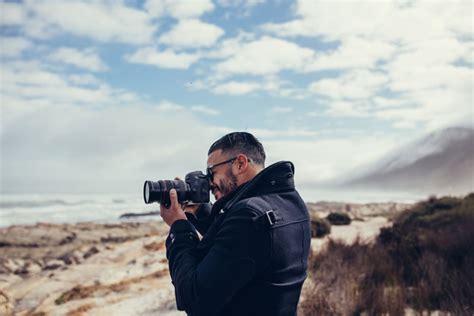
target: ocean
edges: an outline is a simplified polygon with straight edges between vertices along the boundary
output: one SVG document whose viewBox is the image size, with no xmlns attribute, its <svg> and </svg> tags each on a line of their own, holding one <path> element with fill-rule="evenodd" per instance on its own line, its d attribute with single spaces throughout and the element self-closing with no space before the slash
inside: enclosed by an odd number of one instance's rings
<svg viewBox="0 0 474 316">
<path fill-rule="evenodd" d="M 48 223 L 74 223 L 88 221 L 103 223 L 112 223 L 136 221 L 161 220 L 160 215 L 154 215 L 139 217 L 132 217 L 125 219 L 120 219 L 120 215 L 127 213 L 145 213 L 159 211 L 159 203 L 145 204 L 141 194 L 36 194 L 32 195 L 20 194 L 0 194 L 0 227 L 4 227 L 19 224 L 34 224 L 39 222 Z M 428 196 L 400 193 L 374 192 L 351 192 L 312 190 L 300 191 L 304 200 L 308 202 L 327 201 L 340 201 L 356 203 L 381 202 L 398 202 L 413 203 Z"/>
<path fill-rule="evenodd" d="M 18 224 L 34 224 L 39 222 L 48 223 L 72 223 L 88 221 L 92 221 L 102 223 L 114 223 L 128 221 L 162 220 L 159 215 L 140 217 L 135 217 L 127 219 L 119 219 L 120 215 L 127 213 L 144 213 L 148 212 L 159 211 L 159 204 L 155 203 L 151 204 L 145 204 L 142 195 L 138 194 L 134 195 L 114 194 L 37 194 L 33 195 L 19 194 L 0 194 L 0 227 L 8 226 Z"/>
</svg>

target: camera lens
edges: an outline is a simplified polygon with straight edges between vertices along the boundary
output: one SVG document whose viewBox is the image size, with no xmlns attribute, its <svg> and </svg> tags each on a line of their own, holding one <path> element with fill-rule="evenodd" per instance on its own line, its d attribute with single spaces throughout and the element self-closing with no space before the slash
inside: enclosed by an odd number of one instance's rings
<svg viewBox="0 0 474 316">
<path fill-rule="evenodd" d="M 174 188 L 177 192 L 178 198 L 178 202 L 186 201 L 186 195 L 189 189 L 184 181 L 178 180 L 161 180 L 156 182 L 150 181 L 145 181 L 143 190 L 144 202 L 148 204 L 155 202 L 162 204 L 166 207 L 169 207 L 170 203 L 170 198 L 169 194 L 170 190 Z"/>
<path fill-rule="evenodd" d="M 152 203 L 149 201 L 150 195 L 150 184 L 149 182 L 151 181 L 146 181 L 144 185 L 144 200 L 146 204 Z"/>
<path fill-rule="evenodd" d="M 177 198 L 179 203 L 187 202 L 202 203 L 209 203 L 209 182 L 207 176 L 200 171 L 197 171 L 186 174 L 185 181 L 179 180 L 160 180 L 155 182 L 153 181 L 145 181 L 143 188 L 144 203 L 149 204 L 155 202 L 162 204 L 167 208 L 171 205 L 170 196 L 170 190 L 175 189 L 177 193 Z"/>
</svg>

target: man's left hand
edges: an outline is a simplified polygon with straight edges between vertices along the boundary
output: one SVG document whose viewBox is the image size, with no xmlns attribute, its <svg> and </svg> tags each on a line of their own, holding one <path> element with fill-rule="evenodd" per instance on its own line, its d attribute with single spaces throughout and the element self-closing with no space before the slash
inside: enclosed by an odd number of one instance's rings
<svg viewBox="0 0 474 316">
<path fill-rule="evenodd" d="M 160 208 L 160 214 L 164 221 L 170 226 L 177 220 L 182 219 L 188 220 L 181 206 L 178 202 L 177 195 L 177 193 L 175 189 L 171 189 L 170 192 L 170 198 L 171 204 L 169 208 L 165 208 L 161 203 Z"/>
</svg>

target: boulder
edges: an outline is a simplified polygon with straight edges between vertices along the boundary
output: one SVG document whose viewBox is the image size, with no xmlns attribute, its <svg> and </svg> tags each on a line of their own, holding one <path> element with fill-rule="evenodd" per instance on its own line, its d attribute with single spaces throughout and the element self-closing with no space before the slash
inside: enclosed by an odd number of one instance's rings
<svg viewBox="0 0 474 316">
<path fill-rule="evenodd" d="M 334 213 L 330 213 L 326 218 L 331 224 L 332 225 L 350 225 L 352 220 L 348 214 L 340 212 L 332 212 Z"/>
</svg>

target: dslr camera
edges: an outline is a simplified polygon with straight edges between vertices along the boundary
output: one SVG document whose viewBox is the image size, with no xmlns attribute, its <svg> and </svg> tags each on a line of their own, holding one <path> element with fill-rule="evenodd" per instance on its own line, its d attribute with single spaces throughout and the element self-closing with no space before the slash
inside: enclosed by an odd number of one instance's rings
<svg viewBox="0 0 474 316">
<path fill-rule="evenodd" d="M 167 208 L 169 207 L 171 203 L 169 194 L 170 190 L 174 188 L 176 190 L 179 203 L 197 204 L 208 203 L 210 199 L 210 190 L 208 177 L 200 171 L 195 171 L 187 174 L 184 181 L 180 180 L 160 180 L 156 182 L 150 181 L 145 181 L 143 190 L 144 198 L 144 202 L 147 204 L 157 202 L 163 205 Z"/>
</svg>

